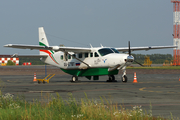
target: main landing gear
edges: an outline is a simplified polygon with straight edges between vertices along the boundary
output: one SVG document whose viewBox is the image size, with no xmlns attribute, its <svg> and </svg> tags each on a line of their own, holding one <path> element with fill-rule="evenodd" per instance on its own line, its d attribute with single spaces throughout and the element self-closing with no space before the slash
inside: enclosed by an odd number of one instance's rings
<svg viewBox="0 0 180 120">
<path fill-rule="evenodd" d="M 115 80 L 115 76 L 113 75 L 109 75 L 109 80 L 106 81 L 109 82 L 117 82 L 117 80 Z"/>
<path fill-rule="evenodd" d="M 109 80 L 106 81 L 109 82 L 117 82 L 117 80 L 115 80 L 115 76 L 113 75 L 109 75 Z M 123 75 L 122 78 L 122 82 L 124 82 L 124 83 L 128 81 L 126 80 L 128 80 L 126 75 Z"/>
<path fill-rule="evenodd" d="M 73 74 L 71 82 L 78 82 L 78 76 L 74 75 Z"/>
<path fill-rule="evenodd" d="M 126 70 L 123 70 L 122 81 L 122 82 L 126 83 L 124 82 L 127 82 L 128 79 L 126 75 Z M 113 75 L 109 75 L 109 80 L 106 81 L 109 82 L 117 82 L 117 80 L 115 80 L 115 76 Z M 72 82 L 78 82 L 78 76 L 77 75 L 73 75 L 71 81 Z"/>
</svg>

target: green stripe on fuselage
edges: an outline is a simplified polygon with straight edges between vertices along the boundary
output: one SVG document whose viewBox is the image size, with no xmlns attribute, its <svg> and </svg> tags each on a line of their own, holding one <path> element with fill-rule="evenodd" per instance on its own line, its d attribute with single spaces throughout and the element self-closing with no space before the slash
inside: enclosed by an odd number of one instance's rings
<svg viewBox="0 0 180 120">
<path fill-rule="evenodd" d="M 119 71 L 120 70 L 116 70 L 109 72 L 108 73 L 108 68 L 96 68 L 82 69 L 84 70 L 78 69 L 64 69 L 62 68 L 60 69 L 66 73 L 73 75 L 82 76 L 94 76 L 109 75 L 117 75 Z"/>
</svg>

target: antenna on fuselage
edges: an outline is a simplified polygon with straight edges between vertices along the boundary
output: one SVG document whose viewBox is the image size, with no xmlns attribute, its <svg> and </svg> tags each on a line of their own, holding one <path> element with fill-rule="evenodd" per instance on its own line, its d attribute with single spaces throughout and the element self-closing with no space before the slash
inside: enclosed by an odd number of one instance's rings
<svg viewBox="0 0 180 120">
<path fill-rule="evenodd" d="M 90 43 L 90 47 L 93 48 L 93 47 Z"/>
<path fill-rule="evenodd" d="M 104 47 L 102 46 L 104 45 L 100 44 L 102 48 Z"/>
</svg>

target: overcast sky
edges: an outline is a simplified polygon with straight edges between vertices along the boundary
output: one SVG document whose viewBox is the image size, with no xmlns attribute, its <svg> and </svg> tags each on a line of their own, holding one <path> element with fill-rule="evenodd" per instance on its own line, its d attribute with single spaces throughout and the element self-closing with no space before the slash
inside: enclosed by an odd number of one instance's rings
<svg viewBox="0 0 180 120">
<path fill-rule="evenodd" d="M 29 50 L 6 48 L 2 45 L 9 44 L 25 44 L 38 45 L 38 27 L 44 27 L 50 45 L 57 45 L 64 44 L 65 46 L 76 47 L 89 47 L 90 42 L 94 47 L 99 47 L 101 43 L 103 46 L 116 47 L 125 47 L 128 45 L 128 41 L 131 41 L 131 46 L 135 47 L 142 46 L 150 46 L 173 45 L 173 5 L 170 0 L 50 0 L 2 0 L 0 6 L 0 37 L 1 43 L 0 50 L 0 54 L 11 54 L 15 53 L 24 54 L 36 54 L 40 53 L 36 50 Z M 161 50 L 140 51 L 132 53 L 152 54 L 156 53 L 171 54 L 173 53 L 173 49 L 165 49 Z"/>
</svg>

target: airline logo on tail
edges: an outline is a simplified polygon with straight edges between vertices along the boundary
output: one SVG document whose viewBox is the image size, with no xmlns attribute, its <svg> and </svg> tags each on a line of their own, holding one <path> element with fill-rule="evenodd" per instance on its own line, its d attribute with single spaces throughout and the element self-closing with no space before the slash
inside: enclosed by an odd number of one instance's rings
<svg viewBox="0 0 180 120">
<path fill-rule="evenodd" d="M 55 53 L 51 50 L 40 50 L 40 52 L 43 52 L 48 54 L 53 61 L 57 64 L 59 64 L 55 59 L 53 55 Z M 46 45 L 40 42 L 39 41 L 39 45 L 42 46 L 46 46 Z M 43 38 L 42 39 L 43 41 Z"/>
</svg>

